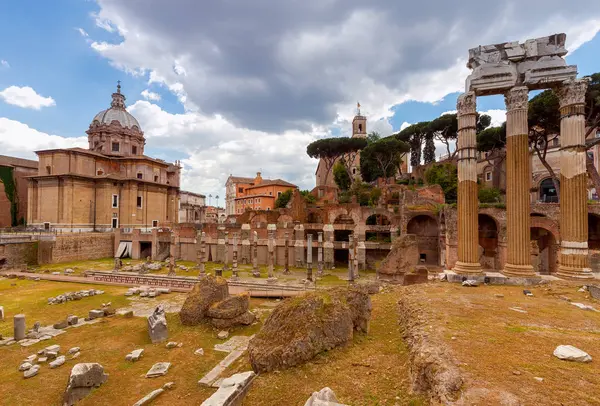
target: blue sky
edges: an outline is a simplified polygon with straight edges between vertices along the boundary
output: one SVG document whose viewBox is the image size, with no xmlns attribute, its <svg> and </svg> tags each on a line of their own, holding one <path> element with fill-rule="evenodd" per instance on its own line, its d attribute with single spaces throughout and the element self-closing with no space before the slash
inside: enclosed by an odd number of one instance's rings
<svg viewBox="0 0 600 406">
<path fill-rule="evenodd" d="M 304 188 L 313 188 L 316 164 L 305 155 L 305 145 L 318 137 L 347 134 L 357 99 L 370 119 L 368 127 L 388 135 L 407 123 L 429 120 L 455 108 L 456 97 L 468 71 L 463 66 L 469 47 L 478 45 L 472 38 L 502 41 L 527 38 L 528 33 L 552 34 L 547 29 L 562 29 L 576 44 L 577 49 L 566 58 L 570 64 L 578 64 L 580 76 L 599 71 L 600 37 L 600 9 L 573 15 L 567 6 L 534 20 L 512 21 L 491 34 L 485 24 L 468 23 L 473 37 L 459 32 L 443 51 L 435 54 L 426 51 L 457 29 L 458 15 L 437 15 L 428 9 L 397 10 L 394 2 L 377 1 L 369 6 L 353 1 L 346 3 L 344 11 L 309 9 L 308 18 L 302 19 L 295 3 L 282 1 L 274 12 L 282 24 L 261 22 L 262 14 L 251 15 L 241 2 L 232 10 L 222 4 L 195 9 L 193 0 L 156 1 L 72 0 L 40 1 L 0 1 L 0 62 L 0 92 L 11 87 L 30 88 L 43 99 L 32 98 L 28 106 L 20 106 L 0 97 L 0 153 L 33 158 L 33 149 L 85 145 L 85 131 L 96 113 L 108 107 L 117 80 L 121 80 L 130 111 L 138 118 L 147 136 L 147 155 L 184 162 L 183 187 L 200 193 L 224 194 L 223 187 L 227 175 L 251 176 L 260 168 L 267 177 L 282 177 Z M 402 40 L 390 40 L 406 27 L 389 27 L 365 31 L 356 20 L 369 25 L 396 12 L 415 15 L 401 25 L 416 24 L 421 21 L 439 21 L 417 39 L 423 46 L 407 47 Z M 487 97 L 478 99 L 479 111 L 504 110 L 503 97 Z M 500 12 L 510 14 L 511 1 L 494 2 Z M 142 97 L 142 91 L 156 93 L 155 98 Z M 311 0 L 301 7 L 307 7 L 318 0 Z"/>
</svg>

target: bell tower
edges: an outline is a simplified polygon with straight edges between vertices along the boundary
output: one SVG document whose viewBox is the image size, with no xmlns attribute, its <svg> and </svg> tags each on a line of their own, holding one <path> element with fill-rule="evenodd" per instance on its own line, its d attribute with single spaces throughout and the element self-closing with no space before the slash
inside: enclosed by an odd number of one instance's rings
<svg viewBox="0 0 600 406">
<path fill-rule="evenodd" d="M 360 107 L 360 103 L 357 103 L 357 111 L 356 115 L 353 120 L 352 129 L 352 137 L 354 138 L 358 137 L 359 138 L 366 138 L 367 134 L 366 127 L 366 121 L 367 121 L 365 116 L 361 115 Z"/>
</svg>

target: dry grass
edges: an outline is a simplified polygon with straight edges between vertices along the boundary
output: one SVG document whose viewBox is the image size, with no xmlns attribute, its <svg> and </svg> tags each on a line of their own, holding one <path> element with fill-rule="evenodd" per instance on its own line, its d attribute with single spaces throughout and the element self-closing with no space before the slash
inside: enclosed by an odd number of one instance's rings
<svg viewBox="0 0 600 406">
<path fill-rule="evenodd" d="M 396 313 L 396 296 L 393 292 L 372 296 L 373 310 L 369 335 L 355 334 L 354 342 L 345 347 L 335 349 L 320 355 L 310 362 L 302 366 L 287 370 L 263 374 L 256 379 L 244 403 L 246 406 L 303 405 L 311 393 L 327 386 L 332 388 L 341 402 L 355 406 L 366 405 L 419 405 L 424 404 L 423 400 L 408 393 L 407 352 L 399 330 Z M 238 368 L 240 370 L 250 368 L 249 363 Z"/>
<path fill-rule="evenodd" d="M 525 404 L 566 405 L 599 405 L 600 399 L 600 313 L 581 310 L 559 297 L 566 296 L 576 302 L 591 304 L 600 309 L 600 304 L 583 293 L 577 292 L 578 285 L 562 282 L 543 286 L 527 288 L 533 292 L 534 297 L 524 296 L 522 287 L 494 286 L 482 286 L 475 288 L 466 288 L 456 284 L 441 283 L 411 287 L 410 292 L 426 312 L 431 328 L 441 334 L 455 355 L 461 370 L 466 378 L 465 389 L 480 387 L 513 393 Z M 562 361 L 552 355 L 555 347 L 562 344 L 573 345 L 589 353 L 594 359 L 593 363 L 585 364 Z M 521 313 L 508 309 L 512 307 L 520 307 L 528 313 Z M 533 377 L 542 377 L 544 382 L 537 382 Z M 505 297 L 495 297 L 500 293 Z"/>
</svg>

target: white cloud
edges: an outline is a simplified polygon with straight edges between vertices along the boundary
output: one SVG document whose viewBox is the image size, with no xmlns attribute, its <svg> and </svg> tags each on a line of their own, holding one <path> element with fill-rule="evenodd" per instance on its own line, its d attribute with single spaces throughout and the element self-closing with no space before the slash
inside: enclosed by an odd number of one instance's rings
<svg viewBox="0 0 600 406">
<path fill-rule="evenodd" d="M 403 122 L 400 127 L 400 131 L 401 131 L 413 124 L 406 122 Z"/>
<path fill-rule="evenodd" d="M 79 32 L 82 37 L 87 38 L 89 37 L 89 34 L 83 29 L 78 27 L 74 28 Z"/>
<path fill-rule="evenodd" d="M 147 100 L 155 101 L 159 101 L 161 98 L 160 94 L 150 91 L 147 89 L 146 89 L 141 92 L 142 97 L 143 97 Z"/>
<path fill-rule="evenodd" d="M 39 111 L 43 107 L 54 106 L 56 103 L 52 97 L 44 97 L 36 93 L 34 89 L 27 86 L 23 87 L 11 86 L 0 92 L 0 96 L 6 103 L 18 106 L 24 108 L 31 108 Z"/>
<path fill-rule="evenodd" d="M 158 105 L 145 101 L 138 101 L 129 107 L 128 111 L 138 119 L 147 139 L 147 148 L 170 150 L 187 157 L 181 160 L 184 166 L 182 173 L 182 188 L 186 190 L 223 195 L 226 178 L 231 174 L 242 176 L 251 176 L 258 171 L 262 172 L 264 177 L 281 178 L 296 184 L 303 189 L 313 189 L 315 180 L 316 161 L 307 156 L 305 152 L 307 144 L 324 135 L 324 130 L 318 128 L 309 133 L 289 131 L 279 134 L 246 129 L 237 127 L 219 115 L 209 116 L 196 112 L 188 112 L 181 114 L 171 114 L 161 109 Z"/>
<path fill-rule="evenodd" d="M 3 59 L 1 61 L 0 59 L 0 64 L 1 66 L 6 68 L 10 68 L 10 66 L 9 62 Z"/>
<path fill-rule="evenodd" d="M 36 155 L 33 151 L 46 149 L 79 147 L 86 148 L 88 147 L 87 137 L 81 137 L 71 138 L 48 134 L 34 129 L 23 123 L 0 116 L 0 150 L 2 154 L 15 156 L 32 159 L 36 159 Z"/>
</svg>

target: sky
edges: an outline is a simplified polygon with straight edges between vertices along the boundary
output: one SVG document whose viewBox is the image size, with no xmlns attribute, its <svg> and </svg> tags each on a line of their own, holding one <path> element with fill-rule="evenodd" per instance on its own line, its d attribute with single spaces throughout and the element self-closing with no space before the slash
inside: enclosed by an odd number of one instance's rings
<svg viewBox="0 0 600 406">
<path fill-rule="evenodd" d="M 482 0 L 401 2 L 393 0 L 223 0 L 214 2 L 193 0 L 0 0 L 0 154 L 35 159 L 35 149 L 87 147 L 86 131 L 94 115 L 110 106 L 111 95 L 120 79 L 128 111 L 138 119 L 147 139 L 145 154 L 170 161 L 182 161 L 182 189 L 220 197 L 223 206 L 225 181 L 230 174 L 250 177 L 260 170 L 264 178 L 282 178 L 306 190 L 314 187 L 317 162 L 306 155 L 306 145 L 319 138 L 350 135 L 351 122 L 360 101 L 362 114 L 368 117 L 367 129 L 387 136 L 410 124 L 433 119 L 456 108 L 456 98 L 464 88 L 469 47 L 532 38 L 563 32 L 567 34 L 568 63 L 578 65 L 580 77 L 600 70 L 600 3 L 596 0 Z M 504 120 L 504 102 L 501 96 L 478 98 L 478 111 L 490 114 L 496 126 Z"/>
</svg>

